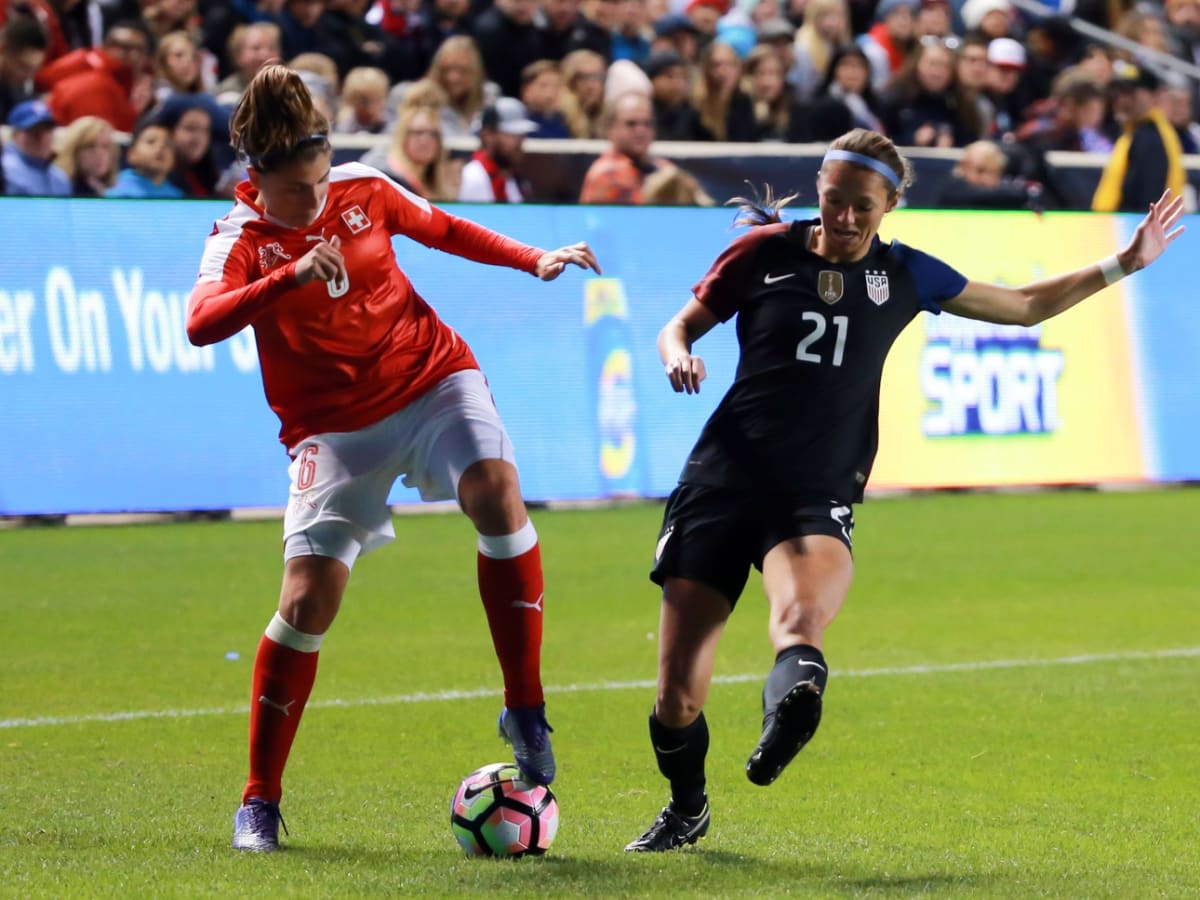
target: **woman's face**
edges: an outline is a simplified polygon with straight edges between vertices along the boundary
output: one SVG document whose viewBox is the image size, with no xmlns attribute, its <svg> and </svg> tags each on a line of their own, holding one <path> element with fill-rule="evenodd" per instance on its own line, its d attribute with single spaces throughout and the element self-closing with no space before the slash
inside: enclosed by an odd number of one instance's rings
<svg viewBox="0 0 1200 900">
<path fill-rule="evenodd" d="M 440 82 L 450 99 L 456 101 L 462 99 L 470 92 L 475 72 L 473 62 L 467 54 L 461 53 L 450 53 L 440 62 Z"/>
<path fill-rule="evenodd" d="M 732 90 L 740 76 L 740 62 L 735 51 L 726 44 L 715 44 L 711 53 L 707 67 L 707 73 L 711 84 L 722 92 Z"/>
<path fill-rule="evenodd" d="M 114 143 L 111 131 L 105 130 L 81 145 L 77 149 L 76 163 L 77 169 L 84 177 L 104 179 L 108 176 L 111 170 L 114 156 Z"/>
<path fill-rule="evenodd" d="M 884 214 L 894 208 L 897 198 L 891 194 L 889 185 L 881 174 L 849 162 L 826 162 L 822 166 L 817 179 L 821 233 L 818 251 L 827 259 L 835 262 L 859 260 L 866 255 L 879 228 Z"/>
<path fill-rule="evenodd" d="M 841 10 L 836 8 L 823 11 L 818 17 L 816 24 L 816 33 L 827 42 L 835 42 L 841 39 L 846 26 L 845 16 Z"/>
<path fill-rule="evenodd" d="M 848 93 L 861 94 L 867 89 L 870 74 L 866 63 L 862 58 L 852 55 L 848 55 L 841 58 L 838 62 L 834 72 L 834 80 L 844 88 Z"/>
<path fill-rule="evenodd" d="M 762 59 L 755 68 L 751 76 L 751 80 L 756 97 L 767 102 L 771 102 L 778 98 L 782 92 L 784 85 L 784 74 L 782 65 L 775 56 L 767 56 Z"/>
<path fill-rule="evenodd" d="M 921 54 L 916 66 L 916 77 L 918 85 L 925 91 L 935 94 L 942 94 L 949 86 L 952 79 L 954 64 L 953 52 L 939 44 L 922 45 Z"/>
<path fill-rule="evenodd" d="M 172 135 L 176 157 L 181 165 L 191 165 L 201 159 L 208 150 L 211 142 L 211 120 L 208 114 L 202 110 L 194 109 L 185 112 L 174 127 Z"/>
<path fill-rule="evenodd" d="M 572 81 L 572 86 L 581 106 L 585 109 L 592 109 L 598 107 L 602 100 L 604 88 L 604 68 L 601 62 L 587 62 L 576 73 Z"/>
<path fill-rule="evenodd" d="M 424 111 L 419 111 L 410 120 L 404 141 L 404 151 L 409 158 L 416 166 L 425 166 L 435 161 L 441 152 L 441 136 L 432 117 Z"/>
<path fill-rule="evenodd" d="M 252 167 L 248 171 L 249 179 L 259 191 L 263 208 L 272 216 L 291 228 L 303 228 L 312 224 L 323 207 L 328 194 L 332 151 L 324 151 L 308 159 L 302 158 L 271 172 L 259 172 Z"/>
<path fill-rule="evenodd" d="M 188 43 L 181 41 L 176 41 L 165 52 L 163 63 L 168 80 L 177 87 L 189 88 L 199 79 L 199 57 L 195 48 Z"/>
</svg>

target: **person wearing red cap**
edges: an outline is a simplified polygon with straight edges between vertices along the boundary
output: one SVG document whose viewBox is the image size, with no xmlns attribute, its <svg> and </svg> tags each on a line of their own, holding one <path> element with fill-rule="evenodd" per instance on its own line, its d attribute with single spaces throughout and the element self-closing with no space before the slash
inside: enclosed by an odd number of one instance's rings
<svg viewBox="0 0 1200 900">
<path fill-rule="evenodd" d="M 686 15 L 705 42 L 716 36 L 718 20 L 728 12 L 729 6 L 727 0 L 689 0 L 685 8 Z"/>
</svg>

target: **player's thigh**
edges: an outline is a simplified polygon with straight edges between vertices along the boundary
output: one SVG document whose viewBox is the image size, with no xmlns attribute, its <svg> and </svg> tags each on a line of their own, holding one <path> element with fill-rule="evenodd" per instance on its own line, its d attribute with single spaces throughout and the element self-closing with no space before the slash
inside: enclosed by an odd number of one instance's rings
<svg viewBox="0 0 1200 900">
<path fill-rule="evenodd" d="M 460 483 L 465 473 L 481 461 L 500 461 L 508 465 L 473 470 L 472 474 L 495 480 L 501 493 L 520 494 L 514 449 L 482 373 L 473 369 L 454 373 L 441 381 L 419 401 L 420 423 L 415 427 L 412 464 L 404 478 L 404 485 L 418 489 L 424 500 L 458 499 Z"/>
</svg>

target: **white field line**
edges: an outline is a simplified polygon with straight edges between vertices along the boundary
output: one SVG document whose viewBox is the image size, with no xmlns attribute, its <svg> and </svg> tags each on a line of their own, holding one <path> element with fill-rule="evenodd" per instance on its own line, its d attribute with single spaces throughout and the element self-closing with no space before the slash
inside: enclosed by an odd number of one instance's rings
<svg viewBox="0 0 1200 900">
<path fill-rule="evenodd" d="M 915 676 L 1003 669 L 1081 665 L 1114 661 L 1157 660 L 1200 657 L 1200 646 L 1146 651 L 1132 651 L 1086 654 L 1054 658 L 1007 659 L 853 670 L 832 670 L 831 675 L 837 678 L 868 678 L 886 676 Z M 247 706 L 206 708 L 149 710 L 67 716 L 0 719 L 0 729 L 30 728 L 153 719 L 173 719 L 246 714 Z M 311 701 L 306 708 L 348 708 L 451 701 L 501 696 L 501 691 L 494 688 L 467 689 L 348 699 L 339 698 Z M 653 680 L 630 680 L 545 686 L 545 694 L 583 693 L 655 688 Z M 765 673 L 714 676 L 713 683 L 730 684 L 761 681 Z"/>
</svg>

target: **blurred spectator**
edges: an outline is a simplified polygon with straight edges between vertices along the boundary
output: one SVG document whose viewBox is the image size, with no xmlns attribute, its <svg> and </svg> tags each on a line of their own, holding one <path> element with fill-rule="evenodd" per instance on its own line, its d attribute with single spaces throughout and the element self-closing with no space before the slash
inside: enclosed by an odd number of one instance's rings
<svg viewBox="0 0 1200 900">
<path fill-rule="evenodd" d="M 651 53 L 663 50 L 672 50 L 677 53 L 688 63 L 697 61 L 700 47 L 699 32 L 688 17 L 679 13 L 671 13 L 656 20 L 650 49 Z"/>
<path fill-rule="evenodd" d="M 580 12 L 580 0 L 540 0 L 539 25 L 541 36 L 541 57 L 554 61 L 559 61 L 572 51 L 579 49 L 591 49 L 607 57 L 611 52 L 612 39 L 608 30 L 601 27 Z M 620 0 L 607 0 L 614 3 Z"/>
<path fill-rule="evenodd" d="M 141 20 L 146 27 L 151 37 L 151 44 L 168 34 L 175 31 L 189 32 L 198 27 L 199 23 L 196 6 L 196 0 L 144 0 L 140 3 L 141 9 Z"/>
<path fill-rule="evenodd" d="M 168 180 L 174 165 L 174 157 L 170 129 L 152 116 L 146 116 L 139 122 L 126 156 L 126 167 L 120 170 L 115 183 L 106 196 L 113 198 L 143 199 L 148 198 L 177 199 L 184 197 L 184 192 Z"/>
<path fill-rule="evenodd" d="M 326 9 L 326 0 L 286 0 L 277 20 L 281 31 L 282 54 L 285 59 L 294 57 L 304 53 L 321 52 L 320 20 Z"/>
<path fill-rule="evenodd" d="M 230 45 L 236 28 L 259 24 L 271 24 L 278 27 L 283 0 L 225 0 L 225 2 L 208 2 L 204 4 L 200 30 L 205 48 L 219 63 L 218 77 L 222 79 L 236 71 L 237 65 Z"/>
<path fill-rule="evenodd" d="M 201 93 L 172 95 L 152 113 L 154 119 L 169 130 L 174 162 L 168 179 L 186 196 L 196 198 L 208 198 L 223 194 L 218 188 L 222 172 L 213 148 L 214 140 L 228 141 L 228 131 L 223 113 L 211 96 Z M 233 196 L 230 187 L 223 195 Z"/>
<path fill-rule="evenodd" d="M 512 97 L 499 97 L 493 105 L 484 110 L 479 133 L 480 147 L 463 168 L 458 198 L 462 202 L 523 203 L 527 193 L 518 180 L 516 172 L 523 155 L 524 139 L 537 128 L 537 124 L 527 117 L 524 105 Z"/>
<path fill-rule="evenodd" d="M 1035 116 L 1027 121 L 1016 134 L 1019 140 L 1042 152 L 1057 151 L 1086 152 L 1111 152 L 1112 144 L 1101 132 L 1105 114 L 1105 90 L 1088 71 L 1080 67 L 1073 67 L 1063 71 L 1055 81 L 1049 100 L 1039 105 Z"/>
<path fill-rule="evenodd" d="M 26 100 L 16 105 L 8 114 L 7 123 L 11 130 L 10 143 L 3 148 L 2 163 L 7 194 L 11 196 L 70 196 L 72 192 L 70 179 L 62 169 L 52 163 L 55 119 L 46 103 L 40 100 Z"/>
<path fill-rule="evenodd" d="M 657 139 L 662 140 L 686 141 L 698 139 L 701 133 L 698 117 L 689 99 L 689 81 L 686 66 L 682 58 L 672 51 L 661 51 L 650 54 L 643 67 L 651 82 L 651 96 L 654 110 Z"/>
<path fill-rule="evenodd" d="M 579 200 L 585 204 L 641 204 L 645 202 L 644 183 L 647 176 L 668 164 L 650 156 L 649 149 L 655 138 L 653 110 L 650 99 L 643 94 L 635 92 L 619 95 L 606 104 L 604 120 L 609 139 L 609 148 L 592 163 L 585 175 Z"/>
<path fill-rule="evenodd" d="M 499 88 L 492 82 L 485 82 L 483 64 L 474 40 L 470 37 L 463 35 L 447 38 L 435 53 L 425 77 L 439 87 L 448 100 L 441 112 L 443 134 L 449 137 L 469 137 L 478 132 L 484 107 L 493 103 L 500 93 Z M 399 98 L 401 103 L 410 85 L 402 84 L 393 89 L 393 99 Z"/>
<path fill-rule="evenodd" d="M 1113 75 L 1113 61 L 1106 48 L 1097 44 L 1089 44 L 1085 49 L 1078 65 L 1092 75 L 1106 89 L 1111 82 Z"/>
<path fill-rule="evenodd" d="M 1034 208 L 1040 197 L 1040 186 L 1020 178 L 1005 177 L 1010 161 L 1003 149 L 991 140 L 980 140 L 967 145 L 950 178 L 946 180 L 937 201 L 937 208 L 950 209 L 1015 209 Z"/>
<path fill-rule="evenodd" d="M 772 47 L 779 57 L 786 73 L 791 70 L 796 61 L 795 39 L 796 29 L 789 21 L 781 17 L 765 20 L 761 25 L 757 26 L 753 36 L 753 41 L 738 56 L 743 59 L 756 44 Z"/>
<path fill-rule="evenodd" d="M 154 96 L 156 101 L 160 102 L 170 95 L 177 93 L 196 93 L 206 90 L 203 78 L 200 46 L 187 31 L 176 31 L 163 36 L 158 43 L 155 53 L 155 83 Z"/>
<path fill-rule="evenodd" d="M 714 40 L 701 52 L 701 73 L 693 88 L 693 106 L 698 114 L 699 135 L 701 139 L 720 141 L 753 141 L 755 136 L 754 110 L 750 98 L 740 87 L 741 65 L 734 48 L 720 40 Z"/>
<path fill-rule="evenodd" d="M 579 7 L 581 18 L 586 27 L 587 38 L 585 42 L 572 47 L 572 49 L 589 49 L 600 54 L 607 62 L 612 60 L 612 34 L 618 24 L 619 0 L 580 0 Z"/>
<path fill-rule="evenodd" d="M 407 81 L 422 77 L 427 66 L 425 56 L 418 42 L 410 42 L 393 36 L 378 26 L 367 21 L 365 15 L 373 0 L 327 0 L 326 10 L 319 22 L 319 50 L 335 61 L 340 76 L 344 79 L 351 69 L 359 67 L 376 67 L 384 70 L 392 83 Z"/>
<path fill-rule="evenodd" d="M 1082 41 L 1069 19 L 1062 17 L 1050 17 L 1030 22 L 1023 42 L 1027 52 L 1027 66 L 1023 81 L 1029 91 L 1028 100 L 1034 102 L 1044 100 L 1051 95 L 1055 78 L 1065 69 L 1076 64 L 1082 55 Z"/>
<path fill-rule="evenodd" d="M 41 26 L 34 19 L 23 17 L 12 17 L 0 31 L 0 120 L 5 119 L 12 108 L 19 103 L 37 96 L 34 80 L 35 74 L 45 61 L 47 41 Z"/>
<path fill-rule="evenodd" d="M 849 12 L 846 0 L 809 0 L 805 10 L 804 22 L 794 35 L 794 61 L 786 77 L 797 99 L 807 99 L 815 94 L 828 69 L 834 50 L 852 40 L 850 29 Z"/>
<path fill-rule="evenodd" d="M 274 22 L 262 21 L 247 25 L 239 25 L 233 29 L 228 42 L 228 58 L 233 64 L 234 71 L 218 83 L 214 89 L 214 94 L 222 105 L 233 105 L 239 99 L 253 77 L 266 63 L 281 58 L 281 30 Z"/>
<path fill-rule="evenodd" d="M 754 117 L 755 141 L 786 141 L 791 130 L 794 101 L 792 93 L 786 84 L 784 70 L 778 56 L 770 46 L 756 45 L 744 60 L 742 86 L 750 98 Z"/>
<path fill-rule="evenodd" d="M 504 96 L 515 98 L 519 92 L 521 71 L 529 64 L 543 57 L 543 36 L 535 25 L 536 0 L 494 0 L 494 4 L 476 18 L 472 30 L 488 78 L 495 82 Z"/>
<path fill-rule="evenodd" d="M 1163 111 L 1156 105 L 1156 93 L 1160 86 L 1160 79 L 1148 68 L 1124 61 L 1114 63 L 1110 92 L 1113 114 L 1121 130 L 1092 201 L 1092 210 L 1142 212 L 1168 188 L 1180 197 L 1183 193 L 1186 182 L 1182 159 L 1182 146 L 1178 135 Z"/>
<path fill-rule="evenodd" d="M 668 165 L 660 168 L 646 176 L 643 186 L 644 202 L 648 205 L 691 206 L 712 207 L 717 202 L 704 190 L 694 176 L 675 165 Z"/>
<path fill-rule="evenodd" d="M 111 20 L 117 17 L 112 3 L 103 3 L 98 0 L 53 0 L 52 4 L 55 8 L 64 40 L 70 49 L 91 48 L 102 43 L 106 17 Z M 17 0 L 16 5 L 23 4 L 25 0 Z M 136 9 L 131 12 L 136 15 Z"/>
<path fill-rule="evenodd" d="M 440 123 L 440 114 L 437 106 L 415 105 L 401 107 L 389 146 L 375 148 L 362 157 L 362 162 L 375 167 L 412 192 L 429 200 L 447 201 L 456 199 L 458 191 L 454 170 L 444 146 Z"/>
<path fill-rule="evenodd" d="M 1170 55 L 1175 51 L 1168 37 L 1166 26 L 1157 11 L 1150 11 L 1134 8 L 1124 12 L 1113 29 L 1115 33 L 1151 50 Z"/>
<path fill-rule="evenodd" d="M 651 81 L 642 67 L 627 60 L 620 60 L 610 64 L 605 72 L 603 90 L 604 102 L 606 106 L 610 100 L 624 93 L 642 93 L 649 98 L 654 90 Z M 658 52 L 671 52 L 669 51 L 654 51 Z"/>
<path fill-rule="evenodd" d="M 989 40 L 978 33 L 962 38 L 956 53 L 955 78 L 962 101 L 973 106 L 979 126 L 979 135 L 992 135 L 995 125 L 995 107 L 987 93 L 989 72 L 988 51 Z"/>
<path fill-rule="evenodd" d="M 729 0 L 687 0 L 685 7 L 685 14 L 692 23 L 696 30 L 702 47 L 715 38 L 719 20 L 729 9 Z"/>
<path fill-rule="evenodd" d="M 1011 38 L 996 38 L 989 43 L 987 52 L 989 65 L 985 93 L 994 108 L 994 118 L 990 136 L 1000 139 L 1012 138 L 1024 120 L 1026 111 L 1032 99 L 1022 80 L 1026 65 L 1026 51 L 1020 43 Z"/>
<path fill-rule="evenodd" d="M 381 134 L 387 129 L 387 109 L 389 86 L 388 76 L 383 70 L 372 67 L 360 67 L 351 70 L 344 79 L 333 129 L 337 133 Z"/>
<path fill-rule="evenodd" d="M 861 47 L 854 43 L 848 43 L 835 51 L 829 65 L 829 70 L 825 80 L 818 90 L 818 96 L 826 96 L 844 104 L 851 116 L 851 126 L 880 132 L 884 131 L 880 116 L 882 106 L 871 84 L 870 62 Z"/>
<path fill-rule="evenodd" d="M 115 181 L 120 153 L 112 127 L 100 117 L 86 116 L 75 120 L 61 132 L 61 138 L 54 162 L 69 178 L 72 188 L 72 195 L 78 197 L 104 197 Z"/>
<path fill-rule="evenodd" d="M 0 2 L 0 27 L 6 26 L 7 22 L 22 19 L 32 20 L 39 26 L 46 39 L 46 61 L 53 61 L 69 52 L 72 48 L 65 38 L 55 6 L 47 0 L 18 0 L 18 2 Z"/>
<path fill-rule="evenodd" d="M 470 35 L 470 0 L 426 0 L 423 8 L 426 19 L 427 53 L 433 54 L 447 38 L 457 35 Z"/>
<path fill-rule="evenodd" d="M 341 92 L 339 75 L 336 64 L 323 53 L 311 52 L 300 54 L 289 61 L 288 66 L 297 72 L 312 96 L 315 105 L 328 122 L 334 122 L 337 117 L 339 96 Z"/>
<path fill-rule="evenodd" d="M 955 55 L 945 41 L 928 37 L 919 43 L 885 97 L 882 117 L 889 136 L 899 145 L 943 148 L 964 146 L 980 137 L 980 125 L 973 102 L 964 102 L 955 84 Z"/>
<path fill-rule="evenodd" d="M 918 40 L 923 37 L 930 36 L 941 38 L 948 38 L 954 35 L 951 11 L 948 0 L 920 0 L 914 19 L 914 37 Z"/>
<path fill-rule="evenodd" d="M 1010 0 L 965 0 L 960 11 L 967 35 L 978 33 L 989 40 L 1009 36 L 1012 22 L 1013 9 Z"/>
<path fill-rule="evenodd" d="M 1194 64 L 1200 63 L 1200 0 L 1165 0 L 1163 7 L 1168 31 L 1175 45 L 1175 54 L 1185 60 Z"/>
<path fill-rule="evenodd" d="M 1182 76 L 1168 76 L 1159 96 L 1161 106 L 1167 118 L 1179 136 L 1184 154 L 1193 154 L 1200 153 L 1200 125 L 1194 119 L 1194 93 L 1187 79 Z"/>
<path fill-rule="evenodd" d="M 38 74 L 36 80 L 40 89 L 50 92 L 47 100 L 59 124 L 67 124 L 84 115 L 96 115 L 106 120 L 118 131 L 131 132 L 138 117 L 152 99 L 153 77 L 147 70 L 149 58 L 149 38 L 138 22 L 122 21 L 110 26 L 100 48 L 75 50 L 47 65 Z"/>
<path fill-rule="evenodd" d="M 530 137 L 560 139 L 572 136 L 561 108 L 562 88 L 562 76 L 558 63 L 547 58 L 531 64 L 522 72 L 522 84 L 519 98 L 526 107 L 527 116 L 538 125 L 537 130 L 531 133 Z"/>
<path fill-rule="evenodd" d="M 878 93 L 888 88 L 892 80 L 900 71 L 914 43 L 914 16 L 919 0 L 881 0 L 875 10 L 876 20 L 869 30 L 857 39 L 872 65 L 872 85 Z"/>
<path fill-rule="evenodd" d="M 605 91 L 605 79 L 606 69 L 604 59 L 600 55 L 588 50 L 577 50 L 567 55 L 562 61 L 563 93 L 560 104 L 571 136 L 575 138 L 598 138 L 603 136 L 602 120 Z"/>
<path fill-rule="evenodd" d="M 647 0 L 618 0 L 617 20 L 611 36 L 611 56 L 612 60 L 625 59 L 641 64 L 651 53 L 651 39 L 654 31 L 649 25 Z"/>
</svg>

